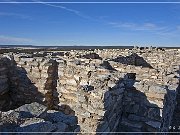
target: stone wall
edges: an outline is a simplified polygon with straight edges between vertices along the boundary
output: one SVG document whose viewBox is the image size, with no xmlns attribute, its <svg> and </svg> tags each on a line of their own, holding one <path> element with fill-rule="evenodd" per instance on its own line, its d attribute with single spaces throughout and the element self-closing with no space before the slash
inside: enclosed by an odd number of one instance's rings
<svg viewBox="0 0 180 135">
<path fill-rule="evenodd" d="M 87 59 L 80 59 L 77 65 L 77 60 L 66 61 L 66 63 L 62 62 L 60 63 L 58 68 L 59 74 L 58 93 L 60 93 L 60 105 L 66 104 L 70 106 L 75 112 L 78 118 L 80 126 L 82 131 L 87 132 L 104 131 L 108 132 L 111 131 L 115 131 L 121 118 L 122 108 L 122 100 L 124 89 L 124 85 L 120 80 L 121 74 L 111 72 L 111 70 L 105 69 L 102 65 L 102 60 L 95 60 L 91 61 Z"/>
<path fill-rule="evenodd" d="M 56 90 L 57 82 L 56 83 L 57 77 L 57 62 L 54 60 L 46 58 L 38 57 L 32 57 L 26 58 L 25 56 L 15 57 L 17 68 L 21 69 L 19 73 L 20 74 L 19 78 L 21 78 L 23 73 L 22 68 L 25 72 L 25 75 L 24 75 L 29 82 L 26 85 L 27 90 L 22 90 L 19 88 L 15 88 L 20 92 L 25 91 L 29 91 L 29 94 L 25 92 L 26 93 L 25 97 L 24 95 L 25 94 L 18 94 L 24 96 L 25 98 L 24 101 L 27 103 L 34 101 L 40 102 L 45 104 L 50 108 L 52 109 L 54 106 L 55 102 L 58 102 Z M 26 80 L 24 79 L 20 81 L 20 85 Z M 34 99 L 32 101 L 32 97 L 36 99 Z M 30 98 L 28 102 L 28 97 Z M 20 100 L 22 99 L 21 97 Z"/>
<path fill-rule="evenodd" d="M 0 110 L 1 110 L 7 106 L 11 105 L 12 104 L 10 100 L 9 100 L 10 98 L 8 93 L 9 91 L 9 74 L 8 76 L 9 72 L 9 64 L 7 63 L 10 63 L 8 58 L 0 58 Z"/>
<path fill-rule="evenodd" d="M 43 53 L 43 57 L 36 52 L 36 55 L 19 53 L 21 54 L 13 54 L 15 61 L 10 69 L 8 69 L 9 83 L 7 86 L 8 99 L 11 99 L 17 106 L 24 103 L 28 103 L 36 101 L 45 104 L 51 109 L 61 110 L 68 115 L 76 115 L 78 119 L 78 123 L 82 132 L 96 132 L 131 131 L 168 131 L 176 103 L 175 101 L 176 93 L 179 83 L 178 77 L 180 54 L 180 50 L 176 49 L 162 50 L 164 49 L 134 49 L 130 50 L 126 49 L 121 50 L 117 49 L 104 49 L 106 50 L 80 51 L 74 50 L 66 52 L 53 52 Z M 5 85 L 7 81 L 1 81 L 1 83 Z M 4 70 L 3 66 L 0 71 L 0 74 Z"/>
<path fill-rule="evenodd" d="M 77 124 L 77 117 L 75 116 L 66 115 L 60 111 L 50 110 L 45 106 L 36 102 L 32 102 L 31 104 L 25 104 L 13 110 L 5 111 L 7 112 L 2 112 L 0 111 L 1 116 L 0 123 L 0 131 L 3 135 L 4 133 L 2 132 L 6 132 L 5 134 L 22 134 L 26 135 L 30 134 L 26 132 L 31 132 L 31 134 L 39 134 L 42 132 L 47 135 L 50 134 L 59 134 L 56 132 L 77 132 L 79 131 L 79 127 Z M 8 132 L 12 132 L 10 133 L 6 133 Z"/>
</svg>

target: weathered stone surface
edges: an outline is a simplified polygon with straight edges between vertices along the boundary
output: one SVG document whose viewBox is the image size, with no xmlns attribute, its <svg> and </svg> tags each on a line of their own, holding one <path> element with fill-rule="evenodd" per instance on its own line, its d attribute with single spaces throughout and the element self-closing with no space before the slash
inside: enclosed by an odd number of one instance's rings
<svg viewBox="0 0 180 135">
<path fill-rule="evenodd" d="M 36 117 L 38 117 L 44 113 L 46 111 L 47 107 L 43 105 L 36 102 L 33 103 L 24 105 L 16 109 L 15 108 L 15 112 L 24 113 L 25 114 L 26 113 Z"/>
<path fill-rule="evenodd" d="M 75 80 L 73 79 L 68 79 L 67 83 L 70 85 L 77 86 L 77 84 Z"/>
<path fill-rule="evenodd" d="M 37 133 L 44 132 L 50 132 L 54 130 L 55 128 L 56 130 L 56 126 L 52 124 L 53 123 L 46 121 L 48 122 L 39 122 L 35 123 L 37 122 L 34 123 L 32 119 L 31 121 L 29 121 L 30 124 L 29 125 L 25 125 L 24 127 L 24 125 L 20 125 L 20 127 L 15 130 L 18 132 L 39 132 Z"/>
<path fill-rule="evenodd" d="M 0 58 L 0 109 L 8 110 L 12 107 L 18 106 L 36 101 L 41 102 L 49 109 L 59 109 L 65 112 L 64 114 L 56 111 L 49 112 L 34 104 L 32 108 L 26 105 L 20 108 L 3 114 L 3 117 L 7 116 L 11 116 L 11 120 L 16 122 L 17 124 L 19 120 L 23 120 L 27 117 L 33 119 L 35 124 L 36 122 L 34 118 L 39 116 L 43 121 L 39 123 L 45 123 L 52 124 L 56 127 L 53 131 L 73 131 L 79 128 L 71 128 L 78 123 L 73 115 L 77 116 L 81 131 L 86 132 L 101 131 L 100 128 L 99 121 L 104 121 L 105 125 L 101 130 L 110 132 L 118 130 L 117 125 L 119 124 L 120 131 L 166 131 L 170 123 L 174 109 L 176 91 L 174 94 L 170 91 L 175 91 L 178 87 L 178 77 L 180 54 L 179 49 L 170 49 L 166 50 L 154 49 L 141 49 L 135 48 L 133 49 L 125 49 L 81 50 L 75 50 L 62 52 L 50 51 L 34 52 L 31 54 L 26 53 L 12 54 L 12 56 L 5 56 L 6 58 Z M 150 121 L 160 122 L 162 126 L 152 126 L 153 122 L 145 123 Z M 67 107 L 62 107 L 63 103 L 73 109 L 72 110 Z M 62 127 L 58 127 L 56 123 L 61 123 Z M 7 84 L 7 90 L 3 87 Z M 35 111 L 38 107 L 41 110 Z M 64 115 L 69 114 L 71 117 Z"/>
<path fill-rule="evenodd" d="M 40 117 L 46 120 L 50 121 L 54 123 L 61 122 L 65 123 L 65 124 L 73 126 L 77 124 L 77 118 L 73 116 L 69 116 L 64 114 L 64 113 L 52 110 L 48 110 L 45 115 Z"/>
<path fill-rule="evenodd" d="M 149 121 L 145 123 L 148 124 L 148 125 L 153 127 L 159 129 L 161 125 L 161 123 L 156 121 Z"/>
<path fill-rule="evenodd" d="M 9 91 L 7 82 L 6 84 L 0 85 L 0 95 L 2 95 L 8 92 Z"/>
<path fill-rule="evenodd" d="M 143 125 L 141 124 L 143 123 L 137 122 L 132 122 L 125 119 L 123 119 L 121 123 L 123 125 L 128 127 L 130 131 L 131 131 L 135 128 L 140 129 L 141 129 Z M 131 127 L 133 129 L 131 130 L 130 129 Z"/>
<path fill-rule="evenodd" d="M 10 132 L 35 132 L 35 134 L 42 132 L 73 132 L 76 128 L 76 131 L 78 127 L 77 124 L 77 118 L 74 116 L 69 116 L 64 114 L 64 113 L 52 110 L 47 110 L 49 111 L 44 112 L 44 106 L 36 103 L 32 103 L 32 104 L 22 106 L 17 109 L 8 111 L 9 112 L 0 112 L 1 116 L 1 121 L 0 121 L 2 128 L 1 126 L 2 131 Z M 41 111 L 41 115 L 39 115 L 40 113 Z M 39 109 L 38 107 L 39 105 Z"/>
<path fill-rule="evenodd" d="M 147 118 L 133 114 L 130 114 L 128 117 L 129 120 L 136 121 L 147 121 Z"/>
<path fill-rule="evenodd" d="M 158 86 L 152 85 L 149 87 L 149 91 L 156 93 L 163 93 L 161 94 L 167 93 L 167 91 L 165 87 L 163 86 Z"/>
<path fill-rule="evenodd" d="M 68 125 L 62 122 L 58 122 L 54 124 L 56 126 L 57 130 L 55 132 L 66 132 L 68 129 Z M 56 133 L 53 133 L 53 135 L 54 134 Z M 57 133 L 58 134 L 60 133 Z"/>
</svg>

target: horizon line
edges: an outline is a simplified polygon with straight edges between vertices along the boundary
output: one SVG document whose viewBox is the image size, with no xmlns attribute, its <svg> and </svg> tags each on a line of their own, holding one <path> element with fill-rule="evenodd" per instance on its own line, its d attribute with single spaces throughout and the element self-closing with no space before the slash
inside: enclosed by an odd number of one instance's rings
<svg viewBox="0 0 180 135">
<path fill-rule="evenodd" d="M 79 45 L 80 46 L 74 45 L 67 45 L 69 46 L 63 45 L 65 46 L 61 45 L 56 46 L 58 45 L 0 45 L 1 50 L 2 48 L 15 47 L 19 47 L 23 48 L 21 47 L 29 48 L 34 47 L 41 48 L 45 47 L 43 48 L 59 48 L 64 47 L 62 48 L 66 49 L 64 48 L 69 49 L 67 48 L 72 49 L 72 48 L 81 49 L 104 49 L 102 48 L 107 49 L 119 49 L 124 48 L 131 49 L 136 47 L 141 48 L 159 48 L 174 49 L 180 49 L 180 47 L 178 46 L 146 46 L 136 45 L 132 45 L 116 46 L 109 46 L 111 45 L 107 46 L 99 45 L 94 46 L 94 45 L 83 46 Z"/>
</svg>

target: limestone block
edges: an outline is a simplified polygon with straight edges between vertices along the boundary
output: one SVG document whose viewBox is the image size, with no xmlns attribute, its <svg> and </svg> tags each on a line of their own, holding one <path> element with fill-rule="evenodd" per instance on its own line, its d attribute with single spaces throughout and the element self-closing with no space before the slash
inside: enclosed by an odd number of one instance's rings
<svg viewBox="0 0 180 135">
<path fill-rule="evenodd" d="M 81 107 L 75 107 L 74 110 L 77 114 L 81 115 L 81 117 L 88 118 L 92 115 L 87 111 Z"/>
<path fill-rule="evenodd" d="M 100 116 L 104 116 L 106 111 L 105 110 L 97 109 L 97 114 Z"/>
<path fill-rule="evenodd" d="M 143 125 L 141 122 L 133 122 L 128 120 L 124 118 L 123 118 L 121 122 L 121 124 L 126 126 L 130 129 L 135 129 L 133 128 L 137 129 L 141 129 Z M 131 131 L 133 130 L 128 130 Z"/>
<path fill-rule="evenodd" d="M 8 78 L 1 78 L 0 81 L 0 85 L 4 85 L 6 82 L 7 84 Z"/>
<path fill-rule="evenodd" d="M 41 73 L 39 72 L 32 71 L 32 73 L 31 73 L 34 78 L 40 79 L 41 77 Z"/>
<path fill-rule="evenodd" d="M 55 135 L 58 134 L 56 135 L 60 134 L 55 132 L 65 132 L 69 130 L 68 127 L 68 125 L 62 122 L 58 122 L 54 124 L 56 126 L 57 130 L 53 133 L 51 134 L 53 135 Z"/>
<path fill-rule="evenodd" d="M 0 75 L 0 79 L 4 79 L 8 78 L 7 74 L 3 74 L 5 75 Z"/>
<path fill-rule="evenodd" d="M 68 85 L 77 86 L 77 84 L 75 80 L 73 79 L 69 79 L 66 81 Z"/>
<path fill-rule="evenodd" d="M 52 122 L 57 122 L 55 123 L 60 122 L 62 122 L 68 125 L 69 125 L 73 126 L 77 124 L 77 118 L 74 116 L 65 115 L 64 113 L 53 110 L 48 110 L 46 114 L 43 116 L 41 116 L 41 117 L 46 119 Z"/>
<path fill-rule="evenodd" d="M 6 83 L 2 85 L 1 83 L 0 88 L 0 95 L 2 95 L 9 91 L 8 86 L 8 84 Z"/>
<path fill-rule="evenodd" d="M 153 98 L 164 99 L 165 94 L 158 93 L 160 94 L 156 93 L 145 93 L 146 96 L 150 98 Z"/>
<path fill-rule="evenodd" d="M 77 91 L 77 87 L 76 86 L 72 86 L 67 84 L 67 85 L 64 86 L 67 90 L 74 91 L 74 92 Z"/>
<path fill-rule="evenodd" d="M 102 96 L 101 98 L 101 94 L 100 96 L 96 91 L 94 91 L 90 93 L 91 98 L 90 96 L 90 98 L 97 100 L 101 100 Z"/>
<path fill-rule="evenodd" d="M 160 110 L 160 108 L 149 108 L 148 111 L 147 117 L 153 120 L 157 120 L 161 121 Z"/>
<path fill-rule="evenodd" d="M 85 66 L 85 70 L 88 71 L 95 71 L 96 70 L 96 66 Z"/>
<path fill-rule="evenodd" d="M 36 102 L 34 102 L 30 104 L 26 104 L 14 110 L 17 112 L 18 110 L 19 113 L 24 112 L 28 112 L 32 115 L 35 116 L 39 117 L 38 116 L 42 115 L 45 111 L 47 107 L 45 107 L 45 106 L 40 104 Z"/>
<path fill-rule="evenodd" d="M 100 100 L 94 98 L 92 99 L 93 98 L 89 99 L 89 102 L 91 102 L 91 105 L 94 107 L 92 108 L 96 108 L 103 109 L 104 107 L 104 102 Z"/>
<path fill-rule="evenodd" d="M 75 73 L 75 67 L 70 67 L 66 68 L 66 70 L 64 72 L 64 76 L 69 77 L 73 77 Z"/>
<path fill-rule="evenodd" d="M 128 117 L 129 120 L 136 121 L 140 122 L 140 121 L 144 122 L 148 120 L 147 119 L 146 117 L 139 116 L 134 114 L 130 114 Z"/>
<path fill-rule="evenodd" d="M 107 121 L 102 121 L 100 124 L 100 125 L 97 130 L 99 132 L 110 132 L 110 130 L 109 125 Z"/>
<path fill-rule="evenodd" d="M 120 88 L 118 89 L 113 90 L 112 89 L 111 94 L 115 95 L 119 95 L 123 93 L 125 89 L 126 88 Z"/>
<path fill-rule="evenodd" d="M 57 92 L 60 93 L 71 93 L 74 92 L 70 90 L 65 88 L 65 86 L 61 85 L 57 87 Z"/>
<path fill-rule="evenodd" d="M 20 61 L 24 62 L 31 63 L 34 61 L 34 58 L 20 58 Z"/>
<path fill-rule="evenodd" d="M 139 82 L 135 82 L 133 86 L 138 90 L 145 90 L 143 88 L 143 84 L 142 84 Z"/>
<path fill-rule="evenodd" d="M 53 66 L 53 62 L 51 62 L 50 60 L 46 60 L 42 63 L 40 64 L 44 66 L 44 69 L 48 69 L 49 67 Z"/>
<path fill-rule="evenodd" d="M 150 121 L 146 122 L 146 124 L 154 128 L 159 129 L 161 125 L 162 124 L 158 121 Z"/>
<path fill-rule="evenodd" d="M 150 92 L 159 93 L 163 93 L 161 94 L 165 93 L 163 94 L 167 93 L 167 91 L 165 87 L 166 86 L 157 85 L 153 84 L 155 85 L 150 85 L 149 90 Z"/>
<path fill-rule="evenodd" d="M 77 81 L 81 81 L 80 80 L 81 77 L 79 75 L 75 74 L 74 77 Z"/>
<path fill-rule="evenodd" d="M 17 62 L 21 61 L 20 60 L 19 56 L 14 55 L 14 60 Z"/>
<path fill-rule="evenodd" d="M 92 107 L 91 105 L 87 105 L 86 109 L 85 107 L 84 109 L 85 109 L 91 113 L 93 113 L 98 114 L 97 110 Z M 84 107 L 83 105 L 82 107 Z"/>
<path fill-rule="evenodd" d="M 26 65 L 26 62 L 25 61 L 21 61 L 21 60 L 17 63 L 20 67 L 22 65 Z"/>
<path fill-rule="evenodd" d="M 163 105 L 163 100 L 160 100 L 152 98 L 147 98 L 150 105 L 148 106 L 153 106 L 161 108 L 163 108 L 164 104 Z"/>
<path fill-rule="evenodd" d="M 64 76 L 64 70 L 62 70 L 58 69 L 58 76 L 60 77 Z"/>
<path fill-rule="evenodd" d="M 112 88 L 112 87 L 116 86 L 116 83 L 111 81 L 108 81 L 108 87 Z"/>
<path fill-rule="evenodd" d="M 52 78 L 47 78 L 45 84 L 48 85 L 52 85 L 55 80 Z"/>
<path fill-rule="evenodd" d="M 26 124 L 25 127 L 23 124 L 15 130 L 18 132 L 50 132 L 54 130 L 55 128 L 56 130 L 56 126 L 54 125 L 50 122 L 46 121 L 47 122 L 38 121 L 34 122 L 34 124 L 31 123 L 35 120 L 31 119 L 27 122 L 29 122 L 29 125 Z"/>
<path fill-rule="evenodd" d="M 68 84 L 67 81 L 69 79 L 65 78 L 60 78 L 59 81 L 60 85 L 64 85 Z"/>
<path fill-rule="evenodd" d="M 63 93 L 63 97 L 66 99 L 71 99 L 69 100 L 77 101 L 77 97 L 76 94 L 72 93 Z"/>
<path fill-rule="evenodd" d="M 82 95 L 81 95 L 79 96 L 78 97 L 78 101 L 81 102 L 86 102 L 86 98 Z"/>
<path fill-rule="evenodd" d="M 84 79 L 83 78 L 80 82 L 80 85 L 88 85 L 88 80 Z"/>
<path fill-rule="evenodd" d="M 116 122 L 118 120 L 117 115 L 116 113 L 113 113 L 111 117 L 109 118 L 111 119 L 108 119 L 109 126 L 111 130 L 113 129 Z"/>
<path fill-rule="evenodd" d="M 5 67 L 0 67 L 0 73 L 6 72 L 6 74 L 8 69 Z"/>
</svg>

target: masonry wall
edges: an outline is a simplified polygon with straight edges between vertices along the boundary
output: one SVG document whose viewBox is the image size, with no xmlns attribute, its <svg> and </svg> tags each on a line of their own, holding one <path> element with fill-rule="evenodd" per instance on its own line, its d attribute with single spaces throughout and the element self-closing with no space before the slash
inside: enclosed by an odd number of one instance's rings
<svg viewBox="0 0 180 135">
<path fill-rule="evenodd" d="M 1 110 L 7 106 L 8 106 L 13 103 L 9 100 L 10 98 L 8 93 L 9 91 L 9 78 L 8 74 L 9 72 L 9 68 L 8 64 L 4 64 L 7 63 L 9 63 L 9 59 L 5 58 L 0 58 L 0 110 Z"/>
<path fill-rule="evenodd" d="M 72 61 L 67 61 L 66 63 L 62 61 L 58 68 L 59 74 L 59 81 L 57 89 L 60 94 L 60 104 L 66 104 L 70 106 L 75 112 L 78 118 L 80 126 L 82 131 L 87 132 L 94 132 L 98 131 L 105 132 L 116 131 L 119 122 L 121 118 L 122 110 L 122 101 L 124 90 L 124 84 L 120 80 L 123 75 L 119 74 L 119 75 L 114 73 L 109 70 L 104 68 L 101 66 L 102 62 L 101 60 L 95 60 L 91 61 L 87 59 L 80 59 L 77 66 L 76 60 Z"/>
<path fill-rule="evenodd" d="M 50 55 L 42 57 L 37 57 L 30 55 L 27 58 L 27 54 L 13 54 L 15 62 L 14 66 L 8 71 L 10 84 L 8 84 L 7 89 L 9 98 L 17 105 L 34 101 L 42 102 L 50 108 L 60 110 L 70 115 L 75 114 L 78 118 L 78 122 L 82 132 L 94 132 L 98 131 L 102 132 L 123 131 L 168 131 L 169 126 L 171 121 L 175 105 L 176 92 L 179 82 L 178 77 L 180 54 L 179 50 L 154 50 L 149 49 L 141 50 L 136 49 L 130 50 L 105 50 L 83 51 L 70 51 L 61 55 Z M 4 80 L 4 85 L 7 83 Z M 4 70 L 2 66 L 1 70 Z"/>
<path fill-rule="evenodd" d="M 57 85 L 57 77 L 58 73 L 57 68 L 57 62 L 54 60 L 48 58 L 36 57 L 31 58 L 33 57 L 28 58 L 20 57 L 17 56 L 15 59 L 16 60 L 17 68 L 23 69 L 25 72 L 26 70 L 26 79 L 30 80 L 29 81 L 29 83 L 27 86 L 26 84 L 27 88 L 25 91 L 29 91 L 30 92 L 28 96 L 30 98 L 30 102 L 32 102 L 32 97 L 36 98 L 34 100 L 45 104 L 50 109 L 54 108 L 54 104 L 57 104 L 58 100 L 56 97 L 57 97 L 56 87 Z M 29 103 L 28 98 L 24 97 L 26 98 L 25 101 Z M 20 84 L 25 81 L 21 80 L 20 82 Z M 22 71 L 23 70 L 21 70 L 19 74 L 22 74 Z M 21 75 L 18 77 L 20 78 L 23 76 Z M 23 96 L 25 95 L 21 94 L 19 94 Z M 19 87 L 18 90 L 19 92 Z"/>
</svg>

